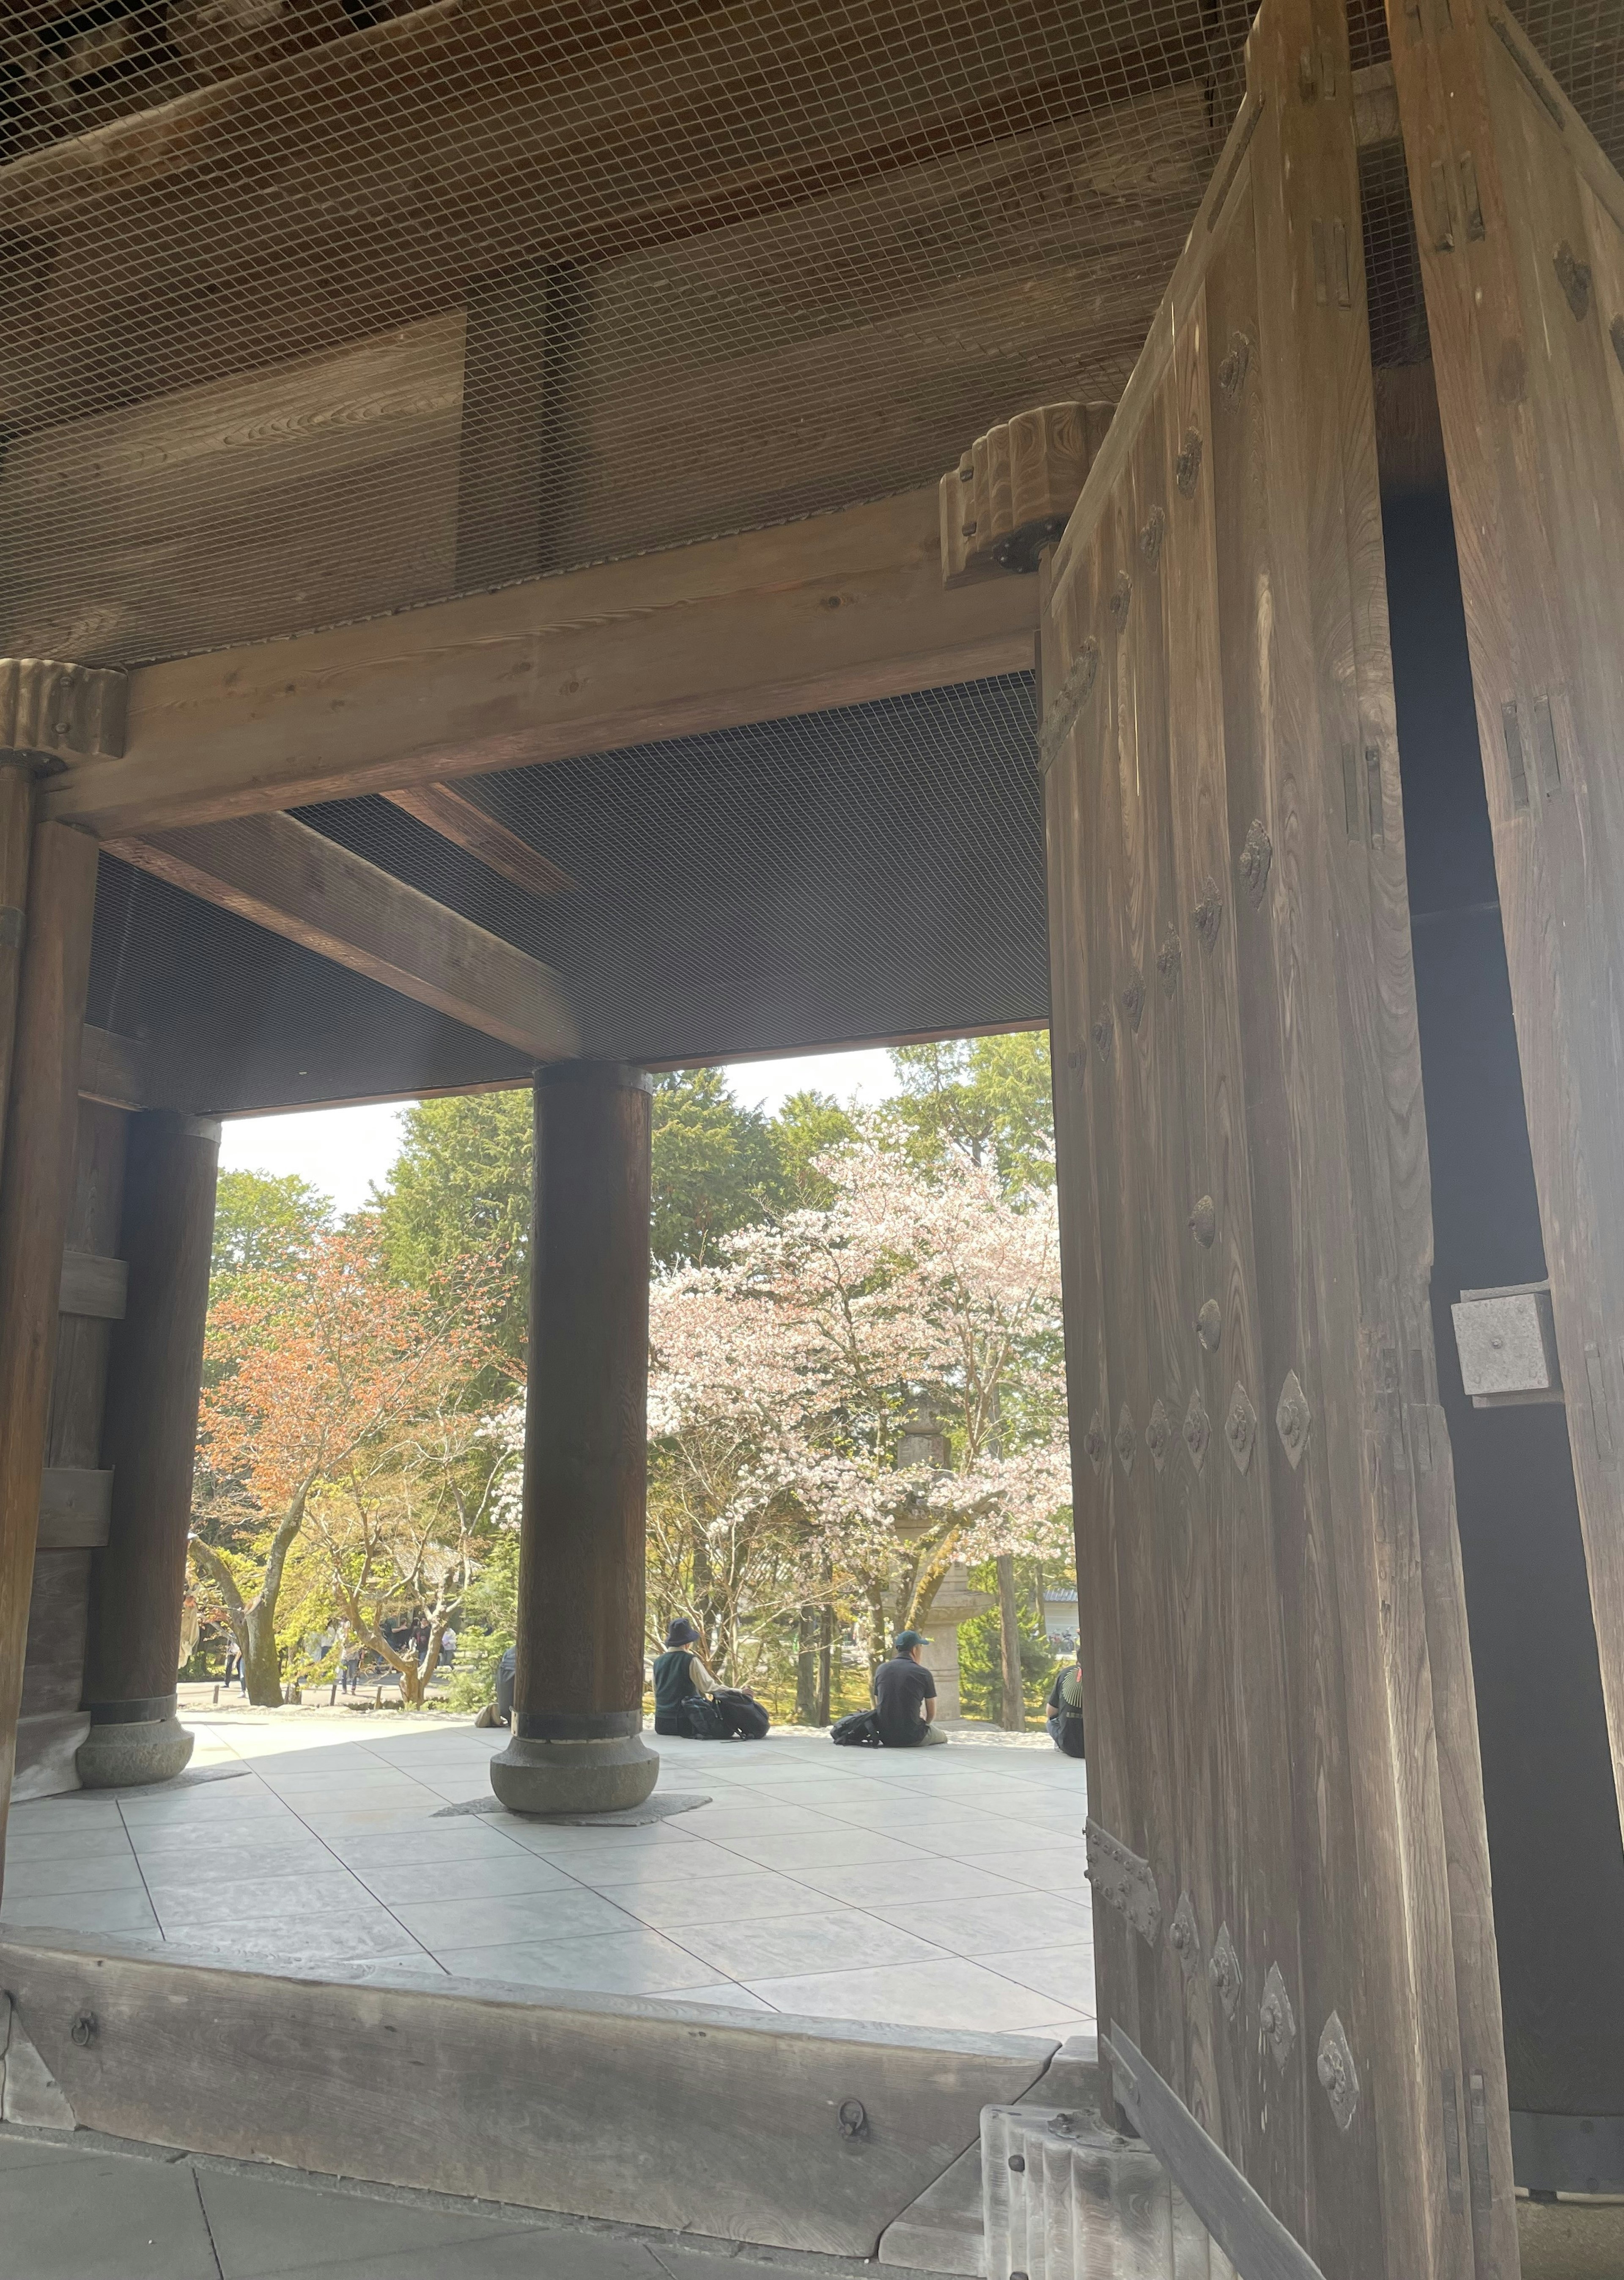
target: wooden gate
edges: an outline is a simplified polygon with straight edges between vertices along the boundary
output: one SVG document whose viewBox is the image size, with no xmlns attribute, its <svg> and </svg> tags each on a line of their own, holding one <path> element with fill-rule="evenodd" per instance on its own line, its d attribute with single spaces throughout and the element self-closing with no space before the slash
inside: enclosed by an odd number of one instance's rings
<svg viewBox="0 0 1624 2280">
<path fill-rule="evenodd" d="M 1426 292 L 1528 1123 L 1614 1767 L 1624 1799 L 1624 186 L 1508 12 L 1484 0 L 1424 0 L 1411 15 L 1394 11 L 1394 61 Z"/>
<path fill-rule="evenodd" d="M 1090 1847 L 1102 2019 L 1128 2105 L 1242 2272 L 1412 2280 L 1517 2272 L 1505 2073 L 1475 1727 L 1447 1437 L 1437 1403 L 1428 1299 L 1430 1211 L 1389 662 L 1347 25 L 1323 0 L 1266 0 L 1251 41 L 1246 100 L 1151 335 L 1063 539 L 1043 569 L 1041 745 L 1047 782 L 1056 1071 L 1081 1593 L 1089 1685 Z"/>
</svg>

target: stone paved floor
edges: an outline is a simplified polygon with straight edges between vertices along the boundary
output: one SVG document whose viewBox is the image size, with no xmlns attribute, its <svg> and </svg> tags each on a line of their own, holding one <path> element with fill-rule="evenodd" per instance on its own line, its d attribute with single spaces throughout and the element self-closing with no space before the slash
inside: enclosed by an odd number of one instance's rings
<svg viewBox="0 0 1624 2280">
<path fill-rule="evenodd" d="M 1092 1930 L 1084 1880 L 1085 1768 L 1038 1737 L 968 1729 L 947 1748 L 904 1752 L 833 1750 L 824 1736 L 780 1732 L 755 1745 L 660 1741 L 664 1786 L 711 1797 L 700 1809 L 635 1829 L 547 1827 L 511 1815 L 434 1819 L 442 1805 L 489 1794 L 487 1759 L 506 1737 L 440 1720 L 257 1723 L 242 1714 L 197 1725 L 197 1765 L 242 1761 L 243 1775 L 139 1799 L 81 1792 L 12 1809 L 3 1909 L 7 1923 L 160 1939 L 244 1958 L 361 1960 L 545 1987 L 693 1999 L 797 2014 L 927 2027 L 1070 2035 L 1094 2024 Z"/>
<path fill-rule="evenodd" d="M 839 2260 L 697 2244 L 540 2214 L 363 2186 L 93 2139 L 86 2143 L 0 2127 L 0 2280 L 860 2280 L 862 2268 Z"/>
</svg>

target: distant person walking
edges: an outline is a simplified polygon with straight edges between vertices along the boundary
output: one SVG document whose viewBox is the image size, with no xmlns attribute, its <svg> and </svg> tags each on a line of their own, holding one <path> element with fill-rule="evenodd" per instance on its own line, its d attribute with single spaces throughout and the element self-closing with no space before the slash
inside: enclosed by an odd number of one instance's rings
<svg viewBox="0 0 1624 2280">
<path fill-rule="evenodd" d="M 657 1735 L 693 1737 L 695 1730 L 691 1717 L 682 1705 L 694 1697 L 715 1698 L 720 1683 L 694 1649 L 702 1641 L 699 1630 L 691 1621 L 679 1617 L 669 1625 L 664 1651 L 653 1660 L 653 1680 L 655 1706 L 654 1729 Z"/>
<path fill-rule="evenodd" d="M 1045 1724 L 1051 1738 L 1064 1753 L 1081 1760 L 1086 1756 L 1081 1667 L 1064 1663 L 1057 1672 L 1045 1705 Z"/>
<path fill-rule="evenodd" d="M 351 1641 L 345 1645 L 341 1656 L 339 1668 L 340 1691 L 347 1695 L 358 1690 L 362 1650 L 358 1642 Z"/>
<path fill-rule="evenodd" d="M 880 1665 L 873 1682 L 880 1742 L 886 1747 L 906 1747 L 945 1745 L 947 1737 L 935 1729 L 936 1690 L 933 1674 L 920 1660 L 920 1649 L 931 1640 L 910 1628 L 895 1636 L 893 1657 Z"/>
</svg>

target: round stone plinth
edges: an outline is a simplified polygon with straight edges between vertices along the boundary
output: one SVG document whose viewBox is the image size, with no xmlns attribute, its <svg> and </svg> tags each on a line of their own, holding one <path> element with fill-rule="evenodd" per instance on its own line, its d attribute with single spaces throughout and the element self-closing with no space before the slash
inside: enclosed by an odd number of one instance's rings
<svg viewBox="0 0 1624 2280">
<path fill-rule="evenodd" d="M 172 1716 L 127 1722 L 93 1723 L 89 1736 L 77 1751 L 75 1763 L 81 1785 L 89 1790 L 138 1786 L 173 1779 L 185 1769 L 193 1753 L 194 1737 Z"/>
<path fill-rule="evenodd" d="M 490 1785 L 502 1806 L 516 1813 L 541 1815 L 621 1811 L 641 1805 L 655 1789 L 660 1760 L 636 1735 L 588 1740 L 539 1740 L 515 1736 L 490 1762 Z"/>
</svg>

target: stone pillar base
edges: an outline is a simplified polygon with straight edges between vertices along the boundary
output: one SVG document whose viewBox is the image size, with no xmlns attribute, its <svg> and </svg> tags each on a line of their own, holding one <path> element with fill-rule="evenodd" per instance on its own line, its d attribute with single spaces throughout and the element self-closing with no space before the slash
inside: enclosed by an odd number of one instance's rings
<svg viewBox="0 0 1624 2280">
<path fill-rule="evenodd" d="M 584 1740 L 542 1740 L 516 1736 L 490 1762 L 490 1783 L 498 1800 L 511 1812 L 539 1815 L 620 1811 L 641 1806 L 655 1789 L 660 1759 L 635 1735 Z"/>
<path fill-rule="evenodd" d="M 172 1715 L 128 1722 L 93 1722 L 88 1738 L 80 1745 L 75 1760 L 81 1783 L 88 1790 L 139 1786 L 173 1779 L 185 1769 L 193 1753 L 194 1737 Z"/>
</svg>

